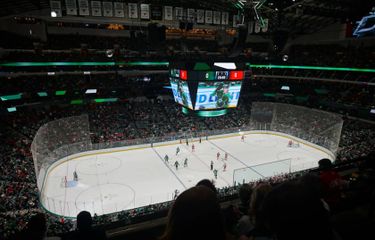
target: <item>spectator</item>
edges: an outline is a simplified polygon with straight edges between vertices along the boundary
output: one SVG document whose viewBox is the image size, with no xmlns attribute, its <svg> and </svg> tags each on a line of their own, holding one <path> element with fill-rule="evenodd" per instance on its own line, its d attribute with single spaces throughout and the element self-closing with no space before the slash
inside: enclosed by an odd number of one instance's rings
<svg viewBox="0 0 375 240">
<path fill-rule="evenodd" d="M 92 228 L 92 218 L 90 213 L 86 211 L 81 211 L 77 216 L 77 230 L 69 234 L 66 235 L 64 239 L 71 240 L 82 239 L 99 240 L 103 240 L 107 239 L 105 232 L 101 230 Z"/>
<path fill-rule="evenodd" d="M 163 240 L 205 240 L 209 239 L 222 240 L 226 239 L 226 237 L 222 215 L 216 194 L 208 188 L 203 186 L 197 186 L 187 190 L 180 194 L 171 208 L 168 217 L 166 230 L 161 238 Z"/>
</svg>

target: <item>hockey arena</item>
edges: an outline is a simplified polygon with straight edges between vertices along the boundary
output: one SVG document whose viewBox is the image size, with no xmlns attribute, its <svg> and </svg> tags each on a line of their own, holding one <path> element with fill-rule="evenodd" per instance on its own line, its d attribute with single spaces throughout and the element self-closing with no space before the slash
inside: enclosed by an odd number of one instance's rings
<svg viewBox="0 0 375 240">
<path fill-rule="evenodd" d="M 247 133 L 243 141 L 239 133 L 235 135 L 211 137 L 207 140 L 203 139 L 200 144 L 198 139 L 187 144 L 185 139 L 181 144 L 177 141 L 152 147 L 135 146 L 117 149 L 108 149 L 104 152 L 87 153 L 75 158 L 64 160 L 49 171 L 44 189 L 43 196 L 44 207 L 55 214 L 72 217 L 76 216 L 83 209 L 100 215 L 166 201 L 172 200 L 177 189 L 179 193 L 193 186 L 201 179 L 213 179 L 217 187 L 220 188 L 233 185 L 235 180 L 241 180 L 241 169 L 251 169 L 252 173 L 247 181 L 289 172 L 317 167 L 318 160 L 325 158 L 333 158 L 329 151 L 301 140 L 293 140 L 293 145 L 289 146 L 289 137 L 273 134 Z M 213 164 L 213 170 L 218 169 L 217 178 L 210 169 L 211 160 Z M 73 180 L 73 171 L 78 173 L 78 181 Z M 164 160 L 165 154 L 169 157 L 168 161 Z M 174 166 L 176 161 L 180 163 L 178 167 Z M 177 146 L 181 151 L 176 154 Z M 225 161 L 225 153 L 229 154 Z M 183 165 L 187 158 L 187 166 Z M 221 153 L 218 159 L 216 153 Z M 227 167 L 224 171 L 225 163 Z"/>
</svg>

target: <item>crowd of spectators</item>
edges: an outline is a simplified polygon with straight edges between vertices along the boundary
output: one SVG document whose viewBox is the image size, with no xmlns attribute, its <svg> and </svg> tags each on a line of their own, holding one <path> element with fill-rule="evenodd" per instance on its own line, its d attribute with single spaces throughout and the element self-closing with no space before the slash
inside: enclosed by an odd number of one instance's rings
<svg viewBox="0 0 375 240">
<path fill-rule="evenodd" d="M 251 103 L 242 100 L 239 105 L 238 110 L 234 111 L 223 117 L 217 118 L 198 118 L 181 113 L 181 108 L 171 100 L 154 100 L 140 99 L 125 103 L 112 103 L 83 106 L 68 106 L 42 108 L 37 110 L 22 111 L 7 115 L 2 121 L 1 153 L 2 171 L 0 182 L 1 186 L 1 211 L 0 215 L 5 232 L 1 233 L 6 236 L 23 227 L 30 213 L 39 212 L 38 191 L 35 181 L 34 165 L 30 152 L 30 144 L 37 130 L 44 124 L 56 119 L 84 114 L 88 114 L 90 122 L 90 135 L 92 143 L 116 142 L 134 139 L 151 138 L 189 134 L 196 132 L 228 129 L 244 127 L 250 123 Z M 349 161 L 358 157 L 366 157 L 372 150 L 375 132 L 372 124 L 355 120 L 346 119 L 343 129 L 337 158 L 337 162 Z M 169 207 L 171 203 L 163 203 L 120 213 L 113 216 L 101 216 L 93 219 L 95 223 L 106 224 L 114 221 L 137 222 L 156 212 L 165 212 Z M 71 223 L 67 224 L 68 220 L 61 224 L 61 220 L 50 216 L 51 226 L 48 233 L 57 234 L 71 229 Z M 218 194 L 224 199 L 237 194 L 238 189 L 236 187 L 220 189 Z M 266 180 L 271 184 L 291 178 L 287 176 L 277 176 Z"/>
</svg>

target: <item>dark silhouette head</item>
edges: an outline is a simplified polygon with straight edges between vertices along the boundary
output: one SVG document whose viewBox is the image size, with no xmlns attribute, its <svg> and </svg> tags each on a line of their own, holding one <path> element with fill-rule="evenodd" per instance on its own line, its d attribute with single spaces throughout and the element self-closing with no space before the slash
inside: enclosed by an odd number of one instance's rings
<svg viewBox="0 0 375 240">
<path fill-rule="evenodd" d="M 216 188 L 212 182 L 213 181 L 211 181 L 207 179 L 204 179 L 200 181 L 195 185 L 198 186 L 203 186 L 207 187 L 216 193 L 217 193 L 217 189 Z"/>
<path fill-rule="evenodd" d="M 42 213 L 37 213 L 31 217 L 27 225 L 27 235 L 26 237 L 30 239 L 43 239 L 45 235 L 47 228 L 46 220 L 46 216 Z"/>
<path fill-rule="evenodd" d="M 80 231 L 86 231 L 91 230 L 92 226 L 92 218 L 90 213 L 86 211 L 81 211 L 77 216 L 77 229 Z"/>
<path fill-rule="evenodd" d="M 205 240 L 210 239 L 221 240 L 225 240 L 225 231 L 220 207 L 215 193 L 207 187 L 203 186 L 197 186 L 189 189 L 180 194 L 177 198 L 169 212 L 167 226 L 164 234 L 161 239 L 166 240 Z"/>
<path fill-rule="evenodd" d="M 330 169 L 332 167 L 332 163 L 330 159 L 325 158 L 323 159 L 322 159 L 318 161 L 319 169 L 323 170 L 327 169 Z"/>
<path fill-rule="evenodd" d="M 262 208 L 262 212 L 265 218 L 265 222 L 273 234 L 280 240 L 285 240 L 304 239 L 311 240 L 322 239 L 327 240 L 332 238 L 332 231 L 329 221 L 329 215 L 318 195 L 315 192 L 299 182 L 286 182 L 274 188 L 269 192 L 264 200 Z"/>
</svg>

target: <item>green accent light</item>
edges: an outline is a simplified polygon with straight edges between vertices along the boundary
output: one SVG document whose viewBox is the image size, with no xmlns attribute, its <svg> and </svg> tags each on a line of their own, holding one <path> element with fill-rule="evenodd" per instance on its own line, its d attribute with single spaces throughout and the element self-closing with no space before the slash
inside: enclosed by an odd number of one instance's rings
<svg viewBox="0 0 375 240">
<path fill-rule="evenodd" d="M 296 96 L 296 100 L 299 102 L 306 102 L 307 101 L 309 97 L 307 96 Z"/>
<path fill-rule="evenodd" d="M 273 69 L 271 68 L 288 69 L 303 69 L 314 70 L 333 71 L 344 71 L 363 72 L 374 72 L 375 74 L 375 69 L 357 68 L 350 68 L 334 67 L 330 67 L 310 66 L 303 66 L 283 65 L 260 65 L 247 63 L 247 64 L 249 67 L 258 68 L 268 68 Z"/>
<path fill-rule="evenodd" d="M 169 66 L 169 62 L 117 62 L 116 65 L 135 66 Z"/>
<path fill-rule="evenodd" d="M 194 66 L 194 70 L 199 70 L 197 71 L 202 70 L 211 70 L 210 66 L 208 64 L 200 62 L 197 62 Z"/>
<path fill-rule="evenodd" d="M 6 111 L 11 112 L 16 112 L 17 111 L 16 107 L 11 107 L 6 109 L 8 110 Z"/>
<path fill-rule="evenodd" d="M 268 97 L 274 97 L 277 95 L 274 93 L 263 93 L 263 96 Z"/>
<path fill-rule="evenodd" d="M 47 92 L 39 92 L 37 93 L 39 97 L 44 97 L 48 96 Z"/>
<path fill-rule="evenodd" d="M 0 97 L 2 101 L 15 100 L 21 99 L 22 97 L 22 93 L 19 93 L 14 95 L 10 95 L 2 96 Z"/>
<path fill-rule="evenodd" d="M 117 102 L 118 100 L 118 98 L 103 98 L 99 99 L 95 99 L 93 100 L 97 103 L 112 102 Z"/>
<path fill-rule="evenodd" d="M 81 99 L 77 99 L 75 100 L 71 100 L 70 104 L 75 105 L 79 105 L 83 104 L 83 100 Z"/>
<path fill-rule="evenodd" d="M 196 115 L 200 117 L 215 117 L 225 115 L 227 113 L 227 109 L 221 109 L 221 110 L 205 111 L 200 111 L 196 112 Z"/>
<path fill-rule="evenodd" d="M 55 95 L 58 96 L 62 96 L 66 94 L 66 90 L 59 90 L 55 92 Z"/>
</svg>

